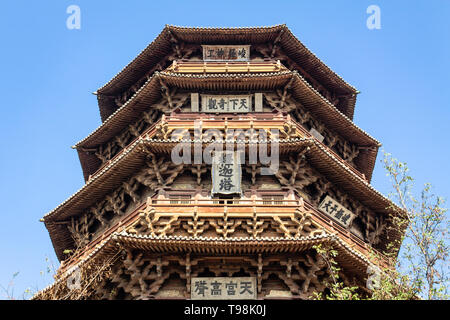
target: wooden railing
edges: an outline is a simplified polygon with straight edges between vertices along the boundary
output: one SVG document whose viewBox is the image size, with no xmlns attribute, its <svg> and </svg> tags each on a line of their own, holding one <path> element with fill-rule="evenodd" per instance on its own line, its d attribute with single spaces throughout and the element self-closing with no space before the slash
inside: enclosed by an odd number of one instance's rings
<svg viewBox="0 0 450 320">
<path fill-rule="evenodd" d="M 155 208 L 156 214 L 191 215 L 195 210 L 218 216 L 223 216 L 226 209 L 227 215 L 237 217 L 244 214 L 254 212 L 258 214 L 283 216 L 284 215 L 291 215 L 299 207 L 304 207 L 311 215 L 312 219 L 330 233 L 335 233 L 346 243 L 352 248 L 358 251 L 367 257 L 371 251 L 381 257 L 382 255 L 375 249 L 361 239 L 320 211 L 312 204 L 302 198 L 273 200 L 273 204 L 263 203 L 269 201 L 264 199 L 195 199 L 187 199 L 183 197 L 177 198 L 173 197 L 160 199 L 149 197 L 146 203 L 142 204 L 90 242 L 87 246 L 65 261 L 58 271 L 58 273 L 64 272 L 77 261 L 81 258 L 87 256 L 99 244 L 113 233 L 129 226 L 135 221 L 140 213 L 148 206 Z M 280 195 L 285 193 L 279 192 Z"/>
<path fill-rule="evenodd" d="M 360 238 L 316 208 L 313 204 L 304 199 L 297 198 L 292 200 L 288 199 L 281 199 L 271 200 L 254 198 L 254 199 L 194 199 L 178 198 L 173 197 L 161 199 L 149 198 L 146 206 L 151 206 L 155 208 L 157 213 L 162 212 L 177 214 L 192 214 L 195 209 L 199 213 L 206 209 L 208 213 L 224 214 L 224 207 L 226 207 L 227 214 L 245 213 L 250 212 L 261 213 L 265 213 L 277 215 L 285 213 L 292 213 L 297 208 L 302 206 L 314 213 L 313 219 L 330 232 L 337 232 L 343 240 L 352 246 L 356 244 L 361 252 L 366 253 L 369 245 Z M 279 194 L 284 196 L 284 192 L 270 192 L 271 195 Z M 266 204 L 269 200 L 273 204 Z"/>
<path fill-rule="evenodd" d="M 261 73 L 270 72 L 289 71 L 286 67 L 282 65 L 280 61 L 268 60 L 270 61 L 237 61 L 233 62 L 199 61 L 188 61 L 176 60 L 164 71 L 167 72 L 188 73 L 192 74 L 201 73 Z"/>
</svg>

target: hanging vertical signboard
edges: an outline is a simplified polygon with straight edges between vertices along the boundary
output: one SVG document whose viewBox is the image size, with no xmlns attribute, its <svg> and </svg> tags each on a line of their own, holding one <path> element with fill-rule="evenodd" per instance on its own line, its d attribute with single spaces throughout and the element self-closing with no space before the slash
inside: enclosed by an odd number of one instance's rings
<svg viewBox="0 0 450 320">
<path fill-rule="evenodd" d="M 212 164 L 212 195 L 221 194 L 241 194 L 241 170 L 239 153 L 232 151 L 215 151 L 213 155 Z"/>
</svg>

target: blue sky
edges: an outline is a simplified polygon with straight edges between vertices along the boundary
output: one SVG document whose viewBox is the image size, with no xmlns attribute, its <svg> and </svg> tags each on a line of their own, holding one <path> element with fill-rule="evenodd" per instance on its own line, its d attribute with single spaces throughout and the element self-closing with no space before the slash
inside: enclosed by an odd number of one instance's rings
<svg viewBox="0 0 450 320">
<path fill-rule="evenodd" d="M 0 38 L 2 42 L 0 53 L 1 122 L 0 157 L 0 198 L 2 203 L 0 234 L 0 284 L 6 286 L 14 273 L 19 271 L 14 284 L 15 296 L 19 296 L 28 287 L 42 288 L 52 280 L 39 274 L 47 268 L 46 256 L 57 263 L 47 231 L 39 219 L 66 199 L 84 184 L 77 154 L 70 147 L 101 124 L 96 99 L 91 93 L 108 81 L 154 39 L 166 24 L 185 26 L 266 26 L 285 23 L 300 40 L 334 71 L 359 90 L 354 122 L 384 144 L 384 148 L 409 165 L 418 185 L 431 181 L 436 192 L 448 199 L 450 194 L 449 144 L 450 108 L 447 87 L 450 81 L 450 23 L 450 1 L 442 0 L 422 1 L 233 1 L 111 1 L 63 0 L 43 1 L 3 0 L 0 12 Z M 369 30 L 366 26 L 366 8 L 373 3 L 381 8 L 381 30 Z M 66 8 L 73 3 L 81 8 L 81 30 L 66 29 Z M 380 191 L 387 194 L 389 185 L 378 156 L 372 184 Z"/>
</svg>

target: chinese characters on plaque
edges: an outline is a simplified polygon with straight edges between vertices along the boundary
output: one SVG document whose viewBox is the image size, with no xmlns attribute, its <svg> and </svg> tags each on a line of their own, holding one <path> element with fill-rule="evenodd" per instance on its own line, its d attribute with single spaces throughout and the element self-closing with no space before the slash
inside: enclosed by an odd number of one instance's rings
<svg viewBox="0 0 450 320">
<path fill-rule="evenodd" d="M 191 279 L 191 299 L 196 300 L 211 300 L 220 299 L 224 300 L 241 299 L 256 299 L 256 277 L 200 277 Z"/>
<path fill-rule="evenodd" d="M 240 158 L 238 153 L 233 151 L 216 151 L 213 156 L 212 167 L 212 195 L 221 194 L 241 194 L 241 173 Z"/>
<path fill-rule="evenodd" d="M 201 95 L 202 101 L 202 112 L 217 113 L 247 113 L 251 111 L 252 97 L 251 95 Z"/>
<path fill-rule="evenodd" d="M 327 195 L 324 200 L 320 203 L 319 208 L 320 210 L 335 220 L 347 227 L 350 225 L 355 216 L 352 212 L 347 209 L 338 202 L 332 198 Z"/>
<path fill-rule="evenodd" d="M 203 51 L 203 60 L 206 61 L 249 61 L 250 57 L 250 45 L 202 45 Z"/>
</svg>

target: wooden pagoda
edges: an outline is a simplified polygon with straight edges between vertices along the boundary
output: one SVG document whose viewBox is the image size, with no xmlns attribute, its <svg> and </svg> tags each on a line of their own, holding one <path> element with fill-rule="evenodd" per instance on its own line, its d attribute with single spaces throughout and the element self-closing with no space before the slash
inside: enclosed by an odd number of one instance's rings
<svg viewBox="0 0 450 320">
<path fill-rule="evenodd" d="M 315 244 L 330 246 L 339 251 L 336 259 L 341 269 L 341 277 L 347 285 L 358 286 L 363 293 L 370 294 L 370 276 L 376 267 L 387 263 L 382 254 L 374 258 L 373 253 L 383 252 L 392 241 L 400 239 L 402 231 L 392 229 L 392 217 L 403 213 L 370 185 L 370 181 L 380 143 L 352 122 L 358 91 L 331 70 L 297 39 L 284 24 L 271 27 L 241 28 L 194 28 L 166 26 L 153 42 L 111 80 L 96 92 L 102 124 L 74 147 L 78 153 L 86 184 L 42 219 L 49 233 L 57 256 L 61 263 L 53 284 L 36 294 L 35 299 L 276 299 L 309 299 L 314 292 L 324 292 L 330 272 L 326 262 L 314 249 Z M 239 152 L 242 160 L 237 163 L 222 156 L 223 162 L 176 162 L 173 154 L 186 155 L 190 151 L 203 153 L 225 140 L 233 146 L 231 154 Z M 269 166 L 259 160 L 251 162 L 248 156 L 252 147 L 258 145 L 273 157 L 272 145 L 277 147 L 278 169 L 262 173 Z M 221 174 L 220 165 L 229 169 L 229 176 Z M 219 157 L 227 154 L 213 149 Z"/>
</svg>

